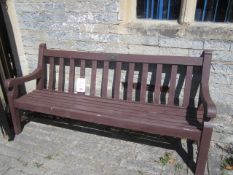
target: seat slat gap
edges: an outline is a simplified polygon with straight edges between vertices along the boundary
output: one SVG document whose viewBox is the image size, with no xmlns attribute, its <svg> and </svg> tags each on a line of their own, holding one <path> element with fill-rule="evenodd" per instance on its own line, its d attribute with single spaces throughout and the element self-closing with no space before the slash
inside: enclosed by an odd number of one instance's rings
<svg viewBox="0 0 233 175">
<path fill-rule="evenodd" d="M 133 63 L 129 63 L 129 69 L 128 76 L 127 91 L 127 99 L 128 101 L 132 101 L 132 95 L 133 85 L 134 71 L 135 64 Z"/>
<path fill-rule="evenodd" d="M 95 96 L 96 80 L 96 76 L 97 66 L 97 61 L 95 60 L 92 61 L 92 65 L 91 80 L 90 95 L 93 96 Z"/>
<path fill-rule="evenodd" d="M 121 72 L 122 62 L 117 62 L 116 65 L 115 81 L 114 84 L 114 99 L 119 99 L 120 84 L 121 74 Z"/>
<path fill-rule="evenodd" d="M 64 85 L 63 87 L 64 83 L 64 58 L 60 58 L 59 61 L 59 79 L 58 90 L 62 92 L 64 89 L 63 90 Z"/>
<path fill-rule="evenodd" d="M 176 79 L 178 66 L 176 65 L 172 65 L 171 71 L 170 82 L 169 95 L 168 100 L 168 104 L 170 105 L 174 105 L 175 87 L 176 89 Z"/>
<path fill-rule="evenodd" d="M 69 93 L 73 93 L 74 91 L 74 83 L 75 69 L 75 62 L 74 58 L 71 58 L 70 60 L 70 64 L 69 79 Z"/>
<path fill-rule="evenodd" d="M 192 80 L 193 66 L 187 66 L 186 74 L 185 79 L 184 95 L 183 104 L 183 105 L 181 106 L 186 107 L 190 104 L 189 103 L 191 88 Z"/>
<path fill-rule="evenodd" d="M 143 64 L 142 73 L 141 83 L 140 98 L 140 102 L 145 102 L 146 93 L 147 87 L 147 83 L 148 69 L 148 64 L 146 63 Z"/>
<path fill-rule="evenodd" d="M 106 97 L 105 98 L 107 97 L 107 93 L 108 79 L 109 64 L 109 61 L 104 61 L 103 73 L 102 80 L 102 92 L 101 90 L 102 97 Z"/>
<path fill-rule="evenodd" d="M 54 57 L 49 57 L 50 68 L 49 79 L 49 83 L 48 88 L 49 90 L 53 90 L 54 86 L 53 88 L 54 82 L 54 77 L 55 79 L 54 74 Z"/>
<path fill-rule="evenodd" d="M 154 91 L 154 104 L 159 104 L 160 94 L 161 79 L 162 77 L 162 64 L 157 64 L 156 70 L 156 74 L 155 78 L 156 76 Z"/>
</svg>

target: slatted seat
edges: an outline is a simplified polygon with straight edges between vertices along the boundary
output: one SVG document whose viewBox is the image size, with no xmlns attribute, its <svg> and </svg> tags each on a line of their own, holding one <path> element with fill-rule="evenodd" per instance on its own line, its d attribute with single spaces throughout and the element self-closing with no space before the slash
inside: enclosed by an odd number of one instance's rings
<svg viewBox="0 0 233 175">
<path fill-rule="evenodd" d="M 216 108 L 209 95 L 208 85 L 211 57 L 211 52 L 206 52 L 200 57 L 156 56 L 113 54 L 51 50 L 47 49 L 45 45 L 41 43 L 39 53 L 39 64 L 37 69 L 30 75 L 23 77 L 7 80 L 6 83 L 7 94 L 15 132 L 18 135 L 21 131 L 21 119 L 19 111 L 23 110 L 36 112 L 110 126 L 149 133 L 175 137 L 191 139 L 198 143 L 198 152 L 196 170 L 195 175 L 205 174 L 204 173 L 212 131 L 211 119 L 216 116 Z M 19 85 L 34 79 L 37 80 L 36 90 L 24 95 L 20 96 L 18 92 Z M 81 92 L 75 88 L 78 84 L 77 78 L 86 80 L 85 90 Z M 199 103 L 194 103 L 196 98 Z"/>
<path fill-rule="evenodd" d="M 53 115 L 60 115 L 61 112 L 64 118 L 65 117 L 92 122 L 109 125 L 117 127 L 125 127 L 131 129 L 153 133 L 161 134 L 171 136 L 177 136 L 177 133 L 179 133 L 179 137 L 190 138 L 196 137 L 197 140 L 200 137 L 201 131 L 198 127 L 201 127 L 201 125 L 194 116 L 190 113 L 188 117 L 189 121 L 186 120 L 185 114 L 187 110 L 181 108 L 180 107 L 178 111 L 175 107 L 176 114 L 172 113 L 172 107 L 168 107 L 167 106 L 168 110 L 162 109 L 164 108 L 160 106 L 156 107 L 153 105 L 145 105 L 137 104 L 138 108 L 135 110 L 135 105 L 130 102 L 120 101 L 113 101 L 109 99 L 76 95 L 72 95 L 68 93 L 63 93 L 40 90 L 36 90 L 29 94 L 20 98 L 15 101 L 15 106 L 20 109 L 29 110 L 34 109 L 35 112 L 41 112 L 42 110 L 46 113 Z M 169 128 L 169 131 L 163 132 L 167 129 L 164 128 Z M 195 109 L 193 109 L 193 113 L 195 113 Z M 201 118 L 201 112 L 200 115 Z"/>
</svg>

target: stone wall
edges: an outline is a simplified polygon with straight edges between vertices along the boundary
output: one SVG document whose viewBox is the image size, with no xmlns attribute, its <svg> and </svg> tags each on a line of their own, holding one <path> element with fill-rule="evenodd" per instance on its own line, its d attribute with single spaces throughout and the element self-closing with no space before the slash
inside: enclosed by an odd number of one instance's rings
<svg viewBox="0 0 233 175">
<path fill-rule="evenodd" d="M 33 71 L 37 65 L 38 44 L 43 42 L 47 43 L 48 48 L 52 48 L 85 51 L 97 51 L 125 53 L 171 55 L 198 56 L 202 53 L 203 49 L 209 49 L 214 50 L 210 81 L 210 90 L 214 101 L 217 105 L 219 117 L 218 122 L 218 129 L 216 133 L 222 133 L 227 128 L 226 134 L 229 129 L 229 137 L 224 142 L 233 141 L 231 136 L 232 130 L 233 100 L 233 24 L 214 24 L 208 23 L 202 24 L 198 23 L 194 23 L 190 25 L 181 25 L 176 22 L 163 22 L 141 21 L 137 20 L 129 22 L 125 22 L 122 18 L 120 0 L 53 0 L 49 1 L 45 0 L 14 0 L 15 9 L 25 57 L 27 64 L 21 66 L 24 70 L 29 69 L 29 72 Z M 217 134 L 216 141 L 221 140 L 222 134 Z"/>
</svg>

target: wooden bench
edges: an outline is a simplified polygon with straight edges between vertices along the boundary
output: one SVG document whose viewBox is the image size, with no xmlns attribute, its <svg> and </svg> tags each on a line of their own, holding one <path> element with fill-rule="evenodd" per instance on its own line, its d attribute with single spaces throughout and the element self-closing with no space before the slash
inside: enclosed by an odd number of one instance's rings
<svg viewBox="0 0 233 175">
<path fill-rule="evenodd" d="M 164 56 L 152 56 L 102 53 L 81 52 L 53 50 L 47 49 L 45 44 L 41 44 L 39 48 L 39 61 L 37 69 L 29 75 L 22 77 L 7 80 L 6 85 L 7 93 L 15 134 L 21 133 L 21 119 L 19 110 L 24 110 L 36 112 L 68 118 L 115 127 L 129 129 L 143 132 L 193 140 L 198 144 L 198 152 L 196 166 L 196 175 L 204 174 L 213 127 L 210 120 L 216 116 L 216 108 L 209 94 L 208 86 L 211 58 L 211 52 L 205 51 L 202 56 L 198 57 Z M 19 97 L 18 88 L 23 83 L 36 79 L 36 90 Z M 77 77 L 88 78 L 89 75 L 89 81 L 86 80 L 86 93 L 75 93 L 75 84 Z M 195 107 L 195 98 L 198 99 L 198 103 Z M 194 86 L 199 87 L 199 91 L 195 90 Z M 184 74 L 182 78 L 182 71 Z"/>
</svg>

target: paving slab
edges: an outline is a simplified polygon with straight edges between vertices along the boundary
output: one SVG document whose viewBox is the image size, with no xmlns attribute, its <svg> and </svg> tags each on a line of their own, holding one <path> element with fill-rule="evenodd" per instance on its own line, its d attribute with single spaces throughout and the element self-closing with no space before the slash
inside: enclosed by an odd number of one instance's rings
<svg viewBox="0 0 233 175">
<path fill-rule="evenodd" d="M 59 174 L 64 175 L 70 174 L 79 175 L 161 175 L 187 175 L 193 174 L 187 162 L 192 162 L 187 155 L 187 145 L 184 139 L 178 145 L 174 139 L 165 138 L 158 136 L 144 134 L 103 127 L 103 126 L 71 122 L 60 122 L 42 118 L 40 119 L 36 118 L 25 125 L 23 132 L 15 137 L 14 140 L 9 142 L 0 138 L 0 174 L 5 174 L 10 175 L 17 174 L 30 174 L 55 175 Z M 194 158 L 196 153 L 194 145 Z M 180 148 L 176 147 L 180 144 Z M 168 143 L 171 141 L 170 146 Z"/>
</svg>

